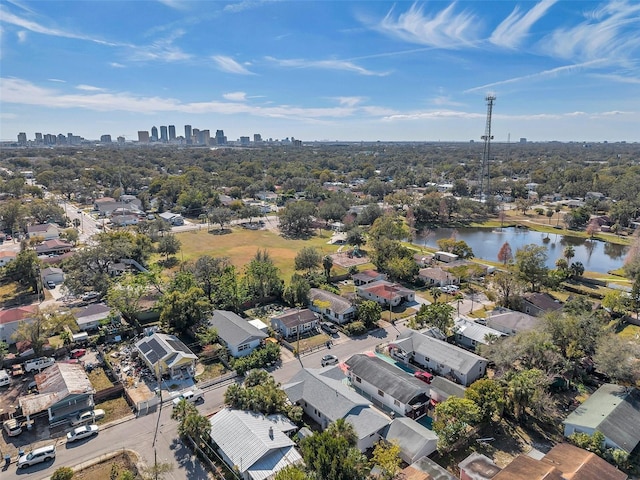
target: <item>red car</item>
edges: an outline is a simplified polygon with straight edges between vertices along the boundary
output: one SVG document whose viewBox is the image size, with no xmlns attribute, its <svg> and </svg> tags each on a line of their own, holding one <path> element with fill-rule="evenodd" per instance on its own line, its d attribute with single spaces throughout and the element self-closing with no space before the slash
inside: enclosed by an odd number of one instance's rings
<svg viewBox="0 0 640 480">
<path fill-rule="evenodd" d="M 70 352 L 70 357 L 74 359 L 77 359 L 85 355 L 86 353 L 86 349 L 81 348 L 79 349 L 75 349 Z"/>
<path fill-rule="evenodd" d="M 428 384 L 430 384 L 433 378 L 433 375 L 427 372 L 421 371 L 417 371 L 413 373 L 415 377 L 423 381 Z"/>
</svg>

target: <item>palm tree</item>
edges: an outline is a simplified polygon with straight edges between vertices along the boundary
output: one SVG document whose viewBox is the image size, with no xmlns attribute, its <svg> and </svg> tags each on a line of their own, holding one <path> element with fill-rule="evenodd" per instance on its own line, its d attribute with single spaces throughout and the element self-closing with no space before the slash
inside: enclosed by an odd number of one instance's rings
<svg viewBox="0 0 640 480">
<path fill-rule="evenodd" d="M 340 418 L 328 426 L 327 431 L 331 436 L 338 438 L 342 438 L 346 439 L 350 446 L 355 446 L 357 442 L 357 436 L 354 429 L 353 425 L 349 423 L 344 419 Z"/>
<path fill-rule="evenodd" d="M 199 446 L 210 443 L 211 424 L 207 418 L 196 412 L 188 415 L 179 425 L 178 430 L 179 435 L 184 437 L 188 436 Z"/>
<path fill-rule="evenodd" d="M 173 408 L 171 415 L 171 419 L 176 420 L 182 424 L 188 416 L 193 414 L 197 414 L 197 409 L 194 404 L 189 402 L 182 398 Z"/>
<path fill-rule="evenodd" d="M 574 247 L 569 245 L 570 246 L 565 247 L 563 251 L 563 255 L 566 260 L 568 265 L 572 264 L 571 263 L 571 259 L 575 256 L 575 251 Z"/>
<path fill-rule="evenodd" d="M 438 302 L 438 298 L 441 296 L 442 292 L 439 288 L 435 287 L 433 287 L 430 292 L 434 300 L 434 304 Z"/>
<path fill-rule="evenodd" d="M 322 260 L 322 262 L 326 278 L 327 283 L 329 283 L 331 278 L 331 270 L 333 266 L 333 260 L 331 256 L 329 255 L 325 255 Z"/>
</svg>

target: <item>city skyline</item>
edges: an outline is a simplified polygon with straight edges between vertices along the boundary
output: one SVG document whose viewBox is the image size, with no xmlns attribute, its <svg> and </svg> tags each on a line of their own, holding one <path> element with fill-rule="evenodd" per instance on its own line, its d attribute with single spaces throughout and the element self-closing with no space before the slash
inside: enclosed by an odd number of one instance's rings
<svg viewBox="0 0 640 480">
<path fill-rule="evenodd" d="M 0 141 L 15 141 L 19 132 L 74 133 L 92 141 L 106 134 L 137 141 L 137 132 L 174 124 L 180 137 L 184 124 L 214 132 L 222 129 L 231 141 L 259 132 L 264 139 L 293 137 L 307 141 L 479 141 L 484 131 L 487 92 L 496 93 L 492 131 L 498 143 L 523 137 L 531 141 L 640 141 L 640 3 L 631 1 L 589 2 L 545 0 L 537 2 L 393 2 L 379 1 L 311 2 L 269 1 L 210 2 L 172 0 L 124 2 L 72 2 L 7 0 L 0 5 L 1 65 Z M 167 138 L 171 132 L 158 130 L 157 138 Z"/>
</svg>

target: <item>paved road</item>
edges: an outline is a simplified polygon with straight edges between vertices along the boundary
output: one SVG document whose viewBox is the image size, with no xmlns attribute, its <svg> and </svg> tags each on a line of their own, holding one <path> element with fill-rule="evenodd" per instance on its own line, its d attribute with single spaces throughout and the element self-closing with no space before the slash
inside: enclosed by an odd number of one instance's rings
<svg viewBox="0 0 640 480">
<path fill-rule="evenodd" d="M 58 442 L 56 460 L 41 465 L 18 471 L 14 463 L 0 474 L 1 479 L 19 479 L 24 478 L 47 479 L 59 466 L 75 466 L 116 450 L 130 449 L 139 453 L 147 464 L 153 464 L 155 453 L 159 462 L 168 462 L 174 465 L 174 469 L 166 478 L 170 480 L 187 480 L 208 478 L 206 472 L 202 466 L 182 443 L 178 441 L 176 422 L 170 419 L 170 404 L 165 404 L 160 415 L 156 413 L 115 424 L 102 429 L 97 437 L 89 439 L 67 446 L 63 440 Z M 289 380 L 302 368 L 320 368 L 321 357 L 328 353 L 334 354 L 341 360 L 345 360 L 353 354 L 373 350 L 377 344 L 395 339 L 398 334 L 406 329 L 403 325 L 386 325 L 364 337 L 350 339 L 341 336 L 334 339 L 334 344 L 330 350 L 323 348 L 303 356 L 299 359 L 283 356 L 284 362 L 271 373 L 277 381 L 284 384 Z M 205 390 L 205 401 L 197 407 L 202 414 L 210 415 L 221 409 L 224 403 L 224 393 L 230 381 L 222 385 Z M 159 428 L 154 450 L 153 438 L 159 417 Z"/>
</svg>

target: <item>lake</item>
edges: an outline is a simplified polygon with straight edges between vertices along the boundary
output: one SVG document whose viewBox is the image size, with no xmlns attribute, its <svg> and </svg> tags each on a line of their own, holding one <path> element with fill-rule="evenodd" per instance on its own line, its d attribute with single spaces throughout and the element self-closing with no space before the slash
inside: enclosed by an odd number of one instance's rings
<svg viewBox="0 0 640 480">
<path fill-rule="evenodd" d="M 574 247 L 575 255 L 570 262 L 581 261 L 587 271 L 604 273 L 621 267 L 629 247 L 600 241 L 558 234 L 549 234 L 521 228 L 510 227 L 501 229 L 479 228 L 440 228 L 433 231 L 426 239 L 426 246 L 437 248 L 437 240 L 451 237 L 454 232 L 457 239 L 465 241 L 472 249 L 476 258 L 498 261 L 497 255 L 502 245 L 507 241 L 510 245 L 514 256 L 517 249 L 529 244 L 533 244 L 546 247 L 548 257 L 547 266 L 554 269 L 556 260 L 563 257 L 564 248 L 570 245 Z M 412 243 L 419 246 L 425 246 L 425 240 L 423 236 L 418 236 Z"/>
</svg>

